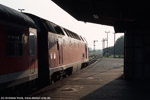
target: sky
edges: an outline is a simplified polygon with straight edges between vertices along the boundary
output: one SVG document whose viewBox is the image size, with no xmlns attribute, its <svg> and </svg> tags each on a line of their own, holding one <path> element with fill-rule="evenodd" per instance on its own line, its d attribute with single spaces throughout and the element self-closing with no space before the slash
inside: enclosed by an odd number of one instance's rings
<svg viewBox="0 0 150 100">
<path fill-rule="evenodd" d="M 98 49 L 102 49 L 102 40 L 103 38 L 107 38 L 107 33 L 106 35 L 105 30 L 106 32 L 110 31 L 109 35 L 108 36 L 108 46 L 113 46 L 114 42 L 114 29 L 112 26 L 108 26 L 104 25 L 91 23 L 87 22 L 78 21 L 78 20 L 74 18 L 69 14 L 58 6 L 53 2 L 50 0 L 0 0 L 0 4 L 7 6 L 16 10 L 21 9 L 25 9 L 23 12 L 31 13 L 38 16 L 48 20 L 57 24 L 74 32 L 85 37 L 88 42 L 88 46 L 93 49 L 93 42 L 94 40 L 98 40 L 99 41 L 94 44 L 96 45 L 95 48 Z M 116 35 L 116 39 L 123 35 L 123 33 L 117 33 Z"/>
</svg>

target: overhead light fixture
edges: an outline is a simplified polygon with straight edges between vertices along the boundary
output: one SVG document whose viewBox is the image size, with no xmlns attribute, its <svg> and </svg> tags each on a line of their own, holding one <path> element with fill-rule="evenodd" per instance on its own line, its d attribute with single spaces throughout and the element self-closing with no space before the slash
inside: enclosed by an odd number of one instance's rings
<svg viewBox="0 0 150 100">
<path fill-rule="evenodd" d="M 96 19 L 99 19 L 99 16 L 96 14 L 95 14 L 92 16 Z"/>
</svg>

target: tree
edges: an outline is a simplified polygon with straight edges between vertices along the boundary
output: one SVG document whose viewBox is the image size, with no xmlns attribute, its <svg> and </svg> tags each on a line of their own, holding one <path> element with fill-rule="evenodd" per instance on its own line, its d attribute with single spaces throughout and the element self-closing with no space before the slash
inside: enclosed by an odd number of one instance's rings
<svg viewBox="0 0 150 100">
<path fill-rule="evenodd" d="M 124 36 L 123 36 L 118 39 L 117 40 L 115 44 L 115 51 L 116 55 L 124 55 Z"/>
<path fill-rule="evenodd" d="M 116 40 L 115 47 L 115 54 L 119 56 L 125 55 L 124 54 L 124 36 L 120 37 L 120 38 Z M 110 47 L 108 47 L 109 49 L 109 55 L 113 55 L 114 53 L 114 46 Z M 106 56 L 107 54 L 108 49 L 106 48 L 104 49 L 103 50 L 103 56 Z"/>
</svg>

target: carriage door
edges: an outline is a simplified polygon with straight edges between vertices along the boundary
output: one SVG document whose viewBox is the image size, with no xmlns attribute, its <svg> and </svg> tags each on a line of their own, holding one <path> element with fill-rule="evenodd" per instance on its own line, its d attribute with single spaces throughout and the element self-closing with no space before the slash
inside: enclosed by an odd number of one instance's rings
<svg viewBox="0 0 150 100">
<path fill-rule="evenodd" d="M 59 48 L 58 46 L 59 50 L 58 48 L 59 52 L 58 50 L 59 54 L 59 64 L 63 64 L 63 43 L 61 42 L 63 42 L 61 38 L 59 38 L 58 40 L 58 44 Z"/>
<path fill-rule="evenodd" d="M 37 74 L 37 69 L 36 71 L 37 65 L 37 48 L 36 44 L 37 40 L 36 42 L 37 37 L 36 39 L 36 34 L 32 32 L 30 32 L 29 35 L 29 59 L 30 73 L 30 77 L 31 75 L 30 79 L 33 79 L 32 75 L 33 76 L 35 74 Z"/>
</svg>

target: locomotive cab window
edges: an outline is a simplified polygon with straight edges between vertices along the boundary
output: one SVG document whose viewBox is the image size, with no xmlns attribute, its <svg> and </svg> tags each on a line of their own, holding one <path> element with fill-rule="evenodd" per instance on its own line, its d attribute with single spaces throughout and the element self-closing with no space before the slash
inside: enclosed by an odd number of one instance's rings
<svg viewBox="0 0 150 100">
<path fill-rule="evenodd" d="M 29 52 L 30 56 L 34 56 L 35 54 L 35 37 L 34 33 L 30 33 L 29 38 Z"/>
<path fill-rule="evenodd" d="M 6 55 L 9 56 L 22 56 L 23 51 L 22 46 L 23 42 L 22 41 L 22 37 L 23 33 L 19 30 L 17 30 L 9 28 L 8 30 L 9 30 L 6 35 Z"/>
</svg>

